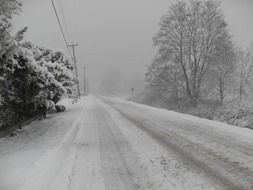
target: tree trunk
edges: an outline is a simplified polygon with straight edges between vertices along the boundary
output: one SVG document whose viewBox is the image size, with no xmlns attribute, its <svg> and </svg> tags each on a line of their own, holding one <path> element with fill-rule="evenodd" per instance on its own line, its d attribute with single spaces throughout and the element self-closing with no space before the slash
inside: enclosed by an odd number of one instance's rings
<svg viewBox="0 0 253 190">
<path fill-rule="evenodd" d="M 220 99 L 221 107 L 223 105 L 224 97 L 224 84 L 223 75 L 221 72 L 220 74 L 219 88 L 220 94 Z"/>
<path fill-rule="evenodd" d="M 239 91 L 239 100 L 241 101 L 242 100 L 243 90 L 243 85 L 241 81 Z"/>
<path fill-rule="evenodd" d="M 175 92 L 175 96 L 177 105 L 177 108 L 180 109 L 179 97 L 177 89 Z"/>
<path fill-rule="evenodd" d="M 220 99 L 221 107 L 223 105 L 224 97 L 224 87 L 222 83 L 220 83 Z"/>
</svg>

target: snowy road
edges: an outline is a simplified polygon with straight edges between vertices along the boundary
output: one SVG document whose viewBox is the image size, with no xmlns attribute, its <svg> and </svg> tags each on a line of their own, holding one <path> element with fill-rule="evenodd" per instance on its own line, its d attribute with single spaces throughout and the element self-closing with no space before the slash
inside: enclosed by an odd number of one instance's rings
<svg viewBox="0 0 253 190">
<path fill-rule="evenodd" d="M 16 137 L 4 139 L 0 139 L 0 190 L 54 190 L 58 189 L 63 190 L 158 190 L 200 189 L 213 190 L 253 190 L 253 130 L 244 129 L 169 111 L 150 107 L 112 98 L 88 96 L 75 106 L 69 104 L 69 111 L 54 116 L 42 121 L 37 121 L 28 126 Z"/>
</svg>

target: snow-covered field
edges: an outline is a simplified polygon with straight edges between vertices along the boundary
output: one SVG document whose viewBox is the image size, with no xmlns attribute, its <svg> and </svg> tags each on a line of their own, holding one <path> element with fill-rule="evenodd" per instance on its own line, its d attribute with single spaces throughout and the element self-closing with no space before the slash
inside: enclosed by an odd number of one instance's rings
<svg viewBox="0 0 253 190">
<path fill-rule="evenodd" d="M 214 190 L 228 189 L 253 190 L 253 131 L 174 112 L 142 105 L 114 98 L 88 96 L 80 100 L 78 104 L 72 105 L 70 101 L 66 99 L 62 102 L 67 106 L 67 112 L 51 115 L 47 119 L 40 121 L 35 121 L 24 128 L 17 136 L 0 139 L 0 190 L 59 190 L 118 190 L 122 189 L 137 190 L 166 190 L 170 189 L 181 190 L 189 189 L 196 190 L 201 189 Z"/>
</svg>

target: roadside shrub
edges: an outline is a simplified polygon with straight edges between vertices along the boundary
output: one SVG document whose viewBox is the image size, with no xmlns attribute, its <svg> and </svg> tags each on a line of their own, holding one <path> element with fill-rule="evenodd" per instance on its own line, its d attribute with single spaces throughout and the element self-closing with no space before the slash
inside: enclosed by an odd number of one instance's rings
<svg viewBox="0 0 253 190">
<path fill-rule="evenodd" d="M 240 127 L 253 129 L 253 112 L 252 110 L 243 106 L 237 105 L 238 106 L 232 105 L 227 105 L 221 107 L 215 112 L 214 119 L 219 121 L 229 123 L 227 124 L 235 125 Z"/>
<path fill-rule="evenodd" d="M 62 105 L 55 105 L 56 111 L 57 112 L 64 112 L 66 109 L 66 107 Z"/>
<path fill-rule="evenodd" d="M 51 113 L 57 112 L 56 111 L 55 103 L 53 101 L 49 100 L 47 104 L 48 104 L 47 107 L 47 111 Z"/>
</svg>

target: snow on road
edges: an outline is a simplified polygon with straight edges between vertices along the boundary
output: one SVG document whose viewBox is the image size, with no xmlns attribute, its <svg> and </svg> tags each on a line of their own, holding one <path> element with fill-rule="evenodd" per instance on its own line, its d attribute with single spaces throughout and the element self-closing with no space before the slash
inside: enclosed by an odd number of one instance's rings
<svg viewBox="0 0 253 190">
<path fill-rule="evenodd" d="M 93 96 L 89 96 L 82 99 L 78 104 L 73 105 L 68 101 L 64 101 L 68 108 L 65 113 L 57 114 L 51 116 L 45 120 L 36 121 L 25 127 L 19 135 L 15 137 L 0 139 L 0 190 L 53 190 L 57 189 L 66 190 L 119 190 L 123 189 L 134 190 L 181 190 L 185 189 L 230 190 L 237 189 L 244 190 L 253 190 L 253 131 L 239 128 L 207 120 L 200 119 L 190 116 L 120 100 L 115 98 L 97 98 Z"/>
<path fill-rule="evenodd" d="M 253 190 L 253 131 L 249 129 L 244 129 L 237 127 L 196 117 L 156 108 L 129 102 L 107 98 L 103 99 L 126 118 L 148 134 L 158 143 L 169 151 L 177 155 L 177 160 L 182 162 L 186 168 L 205 176 L 216 184 L 215 189 L 228 189 Z M 210 189 L 205 187 L 204 189 Z"/>
</svg>

